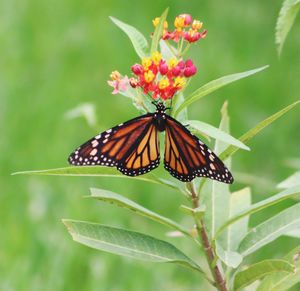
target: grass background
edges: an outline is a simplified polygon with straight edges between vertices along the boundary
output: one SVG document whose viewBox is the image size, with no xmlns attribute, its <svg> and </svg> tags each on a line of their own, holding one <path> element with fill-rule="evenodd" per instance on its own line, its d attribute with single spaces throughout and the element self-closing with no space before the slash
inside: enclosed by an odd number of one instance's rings
<svg viewBox="0 0 300 291">
<path fill-rule="evenodd" d="M 75 147 L 96 133 L 83 119 L 65 120 L 64 113 L 83 102 L 92 102 L 96 107 L 100 131 L 136 116 L 137 112 L 128 99 L 110 94 L 111 90 L 106 83 L 111 71 L 116 69 L 125 74 L 130 74 L 130 66 L 138 60 L 128 39 L 107 17 L 111 15 L 135 26 L 149 36 L 152 30 L 151 20 L 160 14 L 166 7 L 170 7 L 169 21 L 182 12 L 190 13 L 204 22 L 204 27 L 208 29 L 208 36 L 191 50 L 191 56 L 199 69 L 187 93 L 208 81 L 230 73 L 239 72 L 269 64 L 268 70 L 224 88 L 195 104 L 190 110 L 191 118 L 205 121 L 217 126 L 220 118 L 219 110 L 224 101 L 229 100 L 232 134 L 237 137 L 269 115 L 300 98 L 299 91 L 300 57 L 299 21 L 296 22 L 286 42 L 281 59 L 277 58 L 274 43 L 274 28 L 282 1 L 238 1 L 228 0 L 225 5 L 222 1 L 124 1 L 32 0 L 28 1 L 12 0 L 1 0 L 0 5 L 0 169 L 1 194 L 0 199 L 0 290 L 184 290 L 201 289 L 202 283 L 197 274 L 176 266 L 143 263 L 92 250 L 73 242 L 61 222 L 61 218 L 73 218 L 98 222 L 148 233 L 164 239 L 166 229 L 160 226 L 120 209 L 82 198 L 89 193 L 89 186 L 113 190 L 126 196 L 151 209 L 184 223 L 188 223 L 178 210 L 178 206 L 185 202 L 179 194 L 157 186 L 129 180 L 101 178 L 10 176 L 13 171 L 52 168 L 67 165 L 66 158 Z M 299 107 L 251 141 L 251 152 L 240 152 L 234 156 L 233 171 L 239 179 L 231 188 L 236 190 L 251 182 L 255 201 L 260 200 L 274 193 L 276 184 L 294 171 L 286 165 L 285 159 L 299 156 Z M 248 261 L 256 261 L 265 257 L 279 258 L 298 243 L 295 239 L 281 238 L 249 257 Z M 263 214 L 256 215 L 251 221 L 252 226 L 293 202 L 289 201 L 283 205 L 271 208 Z M 170 239 L 173 243 L 181 247 L 192 256 L 199 256 L 185 239 Z M 160 168 L 157 173 L 166 175 Z"/>
</svg>

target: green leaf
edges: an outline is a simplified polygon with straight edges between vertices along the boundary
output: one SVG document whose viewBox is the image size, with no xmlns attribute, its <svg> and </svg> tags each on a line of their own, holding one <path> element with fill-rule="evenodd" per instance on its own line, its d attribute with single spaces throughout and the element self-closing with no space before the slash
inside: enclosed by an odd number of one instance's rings
<svg viewBox="0 0 300 291">
<path fill-rule="evenodd" d="M 162 40 L 160 40 L 159 45 L 160 45 L 160 49 L 162 56 L 164 60 L 168 60 L 174 57 L 178 54 L 177 49 L 171 45 L 170 44 L 168 45 L 166 41 Z"/>
<path fill-rule="evenodd" d="M 200 203 L 206 205 L 206 212 L 204 218 L 210 237 L 214 237 L 217 230 L 223 223 L 223 222 L 228 220 L 229 214 L 229 203 L 230 199 L 229 184 L 221 183 L 217 181 L 208 181 L 206 191 L 204 191 L 200 197 L 203 196 L 203 201 Z M 227 111 L 227 102 L 225 102 L 222 108 L 221 113 L 222 116 L 219 128 L 225 132 L 229 132 L 229 119 Z M 217 154 L 222 151 L 225 145 L 222 141 L 216 140 L 214 152 Z M 219 241 L 223 248 L 227 249 L 226 245 L 223 244 L 223 238 L 221 238 L 222 242 Z M 230 161 L 228 160 L 227 165 L 230 169 Z M 227 235 L 224 233 L 224 237 Z"/>
<path fill-rule="evenodd" d="M 282 5 L 276 25 L 276 33 L 275 35 L 278 54 L 280 56 L 285 40 L 294 22 L 298 12 L 299 12 L 300 6 L 300 0 L 285 0 Z"/>
<path fill-rule="evenodd" d="M 300 238 L 300 229 L 295 229 L 290 231 L 289 230 L 286 234 L 285 232 L 285 236 L 288 236 L 294 238 Z"/>
<path fill-rule="evenodd" d="M 173 99 L 173 103 L 171 111 L 171 116 L 172 114 L 173 116 L 172 111 L 176 111 L 176 109 L 185 101 L 184 96 L 181 91 L 181 93 L 177 94 Z M 177 120 L 185 124 L 187 122 L 188 116 L 187 108 L 184 108 L 176 117 Z"/>
<path fill-rule="evenodd" d="M 236 268 L 239 266 L 243 259 L 243 258 L 239 253 L 232 251 L 228 251 L 224 250 L 222 246 L 217 242 L 216 243 L 216 253 L 219 258 L 220 259 L 229 267 Z"/>
<path fill-rule="evenodd" d="M 258 124 L 253 128 L 239 138 L 240 141 L 246 144 L 256 135 L 262 130 L 269 125 L 275 121 L 286 113 L 300 103 L 300 100 L 298 100 L 269 117 Z M 231 145 L 225 150 L 221 153 L 220 158 L 223 160 L 234 154 L 239 148 L 236 147 Z"/>
<path fill-rule="evenodd" d="M 138 204 L 131 200 L 113 192 L 107 190 L 101 189 L 91 188 L 91 195 L 90 197 L 101 201 L 111 203 L 120 207 L 128 209 L 142 216 L 144 216 L 150 219 L 177 230 L 185 234 L 190 237 L 191 235 L 189 231 L 177 223 L 168 218 L 162 216 Z"/>
<path fill-rule="evenodd" d="M 218 256 L 228 267 L 237 268 L 242 261 L 243 257 L 238 253 L 236 252 L 241 241 L 245 236 L 248 232 L 248 226 L 249 216 L 247 216 L 242 219 L 236 222 L 228 227 L 226 235 L 223 239 L 222 243 L 226 249 L 224 249 L 216 240 L 216 252 Z M 241 190 L 236 192 L 235 192 L 230 195 L 229 213 L 229 217 L 232 217 L 242 210 L 248 208 L 251 204 L 251 195 L 250 188 L 245 188 Z"/>
<path fill-rule="evenodd" d="M 254 252 L 269 243 L 273 241 L 282 235 L 289 231 L 300 227 L 300 203 L 298 203 L 284 210 L 252 229 L 244 238 L 241 243 L 239 247 L 239 251 L 244 257 Z"/>
<path fill-rule="evenodd" d="M 298 246 L 290 252 L 284 257 L 284 260 L 288 261 L 290 263 L 295 265 L 296 269 L 294 273 L 287 273 L 285 272 L 273 274 L 266 276 L 262 282 L 258 287 L 256 291 L 282 291 L 290 289 L 291 287 L 300 282 L 300 259 L 299 261 L 300 253 L 300 246 Z"/>
<path fill-rule="evenodd" d="M 154 174 L 150 173 L 145 175 L 132 177 L 124 175 L 115 168 L 111 167 L 93 166 L 77 166 L 75 167 L 68 167 L 51 169 L 43 170 L 23 171 L 14 173 L 11 175 L 44 175 L 67 176 L 82 176 L 103 177 L 107 177 L 124 178 L 138 180 L 163 185 L 181 192 L 181 193 L 186 194 L 184 190 L 182 189 L 176 184 L 168 180 L 157 178 Z"/>
<path fill-rule="evenodd" d="M 265 66 L 259 68 L 240 73 L 239 73 L 228 75 L 212 81 L 204 85 L 195 91 L 188 97 L 185 100 L 177 109 L 174 114 L 176 118 L 179 113 L 179 112 L 196 101 L 213 92 L 224 86 L 241 79 L 257 73 L 267 68 L 269 66 Z"/>
<path fill-rule="evenodd" d="M 286 261 L 282 260 L 266 260 L 255 264 L 251 265 L 246 269 L 237 273 L 234 280 L 234 290 L 236 291 L 249 285 L 259 279 L 263 278 L 267 275 L 274 273 L 282 272 L 289 273 L 293 273 L 295 269 L 293 265 Z"/>
<path fill-rule="evenodd" d="M 155 29 L 154 33 L 153 34 L 151 48 L 151 53 L 156 52 L 158 49 L 158 45 L 163 33 L 164 23 L 167 17 L 169 8 L 167 8 L 163 13 L 160 18 L 160 20 L 158 24 Z"/>
<path fill-rule="evenodd" d="M 113 17 L 109 17 L 119 28 L 125 32 L 131 41 L 136 52 L 140 58 L 148 57 L 149 53 L 149 46 L 146 39 L 141 32 L 136 29 L 136 28 L 121 21 Z"/>
<path fill-rule="evenodd" d="M 222 231 L 237 221 L 247 216 L 255 213 L 265 208 L 278 203 L 294 196 L 300 194 L 300 186 L 297 186 L 283 191 L 264 200 L 251 205 L 251 206 L 246 209 L 239 212 L 239 213 L 232 217 L 221 226 L 218 230 L 215 236 L 215 238 L 219 236 Z"/>
<path fill-rule="evenodd" d="M 284 189 L 285 189 L 299 185 L 300 185 L 300 171 L 297 171 L 289 177 L 277 185 L 277 188 Z"/>
<path fill-rule="evenodd" d="M 119 255 L 131 257 L 137 259 L 154 262 L 176 263 L 203 273 L 199 266 L 173 245 L 165 241 L 140 233 L 107 226 L 99 224 L 72 220 L 63 220 L 63 222 L 72 236 L 73 240 L 90 247 L 96 249 L 112 253 Z"/>
<path fill-rule="evenodd" d="M 229 134 L 207 123 L 196 120 L 189 120 L 188 119 L 187 124 L 198 131 L 225 143 L 228 144 L 233 145 L 239 148 L 250 151 L 250 148 L 237 139 L 233 137 Z"/>
<path fill-rule="evenodd" d="M 236 251 L 240 243 L 245 236 L 248 232 L 249 214 L 243 218 L 230 225 L 228 228 L 227 245 L 227 249 L 230 251 Z M 236 192 L 231 193 L 230 200 L 230 204 L 229 215 L 230 219 L 240 212 L 250 207 L 251 203 L 251 192 L 250 188 L 246 187 Z"/>
</svg>

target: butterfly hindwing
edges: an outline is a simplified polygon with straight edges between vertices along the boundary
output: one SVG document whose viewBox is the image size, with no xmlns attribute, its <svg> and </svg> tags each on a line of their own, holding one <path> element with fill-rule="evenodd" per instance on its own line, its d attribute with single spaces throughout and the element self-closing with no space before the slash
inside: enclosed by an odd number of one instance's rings
<svg viewBox="0 0 300 291">
<path fill-rule="evenodd" d="M 133 176 L 145 173 L 158 166 L 159 162 L 159 155 L 157 131 L 154 125 L 152 112 L 136 118 L 135 118 L 101 133 L 88 141 L 76 149 L 69 157 L 69 163 L 73 165 L 93 165 L 116 166 L 118 170 L 127 175 Z"/>
<path fill-rule="evenodd" d="M 190 132 L 187 128 L 171 117 L 167 115 L 166 122 L 165 152 L 164 159 L 164 164 L 167 171 L 169 171 L 172 176 L 182 181 L 192 181 L 196 176 L 201 177 L 206 177 L 226 183 L 232 183 L 233 179 L 232 175 L 224 164 L 206 145 Z"/>
<path fill-rule="evenodd" d="M 142 135 L 138 138 L 126 156 L 118 166 L 118 170 L 127 175 L 134 176 L 144 174 L 158 167 L 160 160 L 158 135 L 156 126 L 152 122 L 144 131 Z"/>
</svg>

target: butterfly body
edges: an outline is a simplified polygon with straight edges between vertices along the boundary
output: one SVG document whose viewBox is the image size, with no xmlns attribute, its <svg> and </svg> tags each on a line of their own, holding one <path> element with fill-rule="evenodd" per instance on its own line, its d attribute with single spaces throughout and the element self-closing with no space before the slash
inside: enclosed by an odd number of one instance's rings
<svg viewBox="0 0 300 291">
<path fill-rule="evenodd" d="M 233 179 L 232 175 L 220 159 L 201 141 L 185 127 L 175 119 L 165 113 L 166 109 L 163 103 L 157 103 L 155 112 L 146 114 L 128 121 L 99 134 L 76 149 L 69 157 L 69 163 L 76 166 L 83 165 L 96 165 L 116 167 L 121 172 L 126 175 L 135 176 L 144 174 L 158 167 L 160 159 L 158 132 L 165 132 L 165 141 L 164 164 L 165 169 L 173 176 L 178 179 L 185 182 L 193 180 L 196 177 L 206 177 L 226 183 L 232 183 Z"/>
</svg>

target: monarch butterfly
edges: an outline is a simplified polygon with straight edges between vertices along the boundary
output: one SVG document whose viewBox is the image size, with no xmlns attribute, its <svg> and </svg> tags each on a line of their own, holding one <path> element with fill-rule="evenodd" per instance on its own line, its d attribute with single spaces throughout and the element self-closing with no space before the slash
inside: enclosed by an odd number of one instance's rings
<svg viewBox="0 0 300 291">
<path fill-rule="evenodd" d="M 101 165 L 115 167 L 122 173 L 129 176 L 135 176 L 144 174 L 158 167 L 160 159 L 158 132 L 165 132 L 165 141 L 164 164 L 165 169 L 173 176 L 181 181 L 187 182 L 192 180 L 196 177 L 206 177 L 226 183 L 233 184 L 233 177 L 221 160 L 200 140 L 194 135 L 184 126 L 176 120 L 165 113 L 166 109 L 163 103 L 158 102 L 154 113 L 148 113 L 118 125 L 101 133 L 89 140 L 78 148 L 70 155 L 68 160 L 70 164 L 75 166 L 84 165 Z"/>
</svg>

